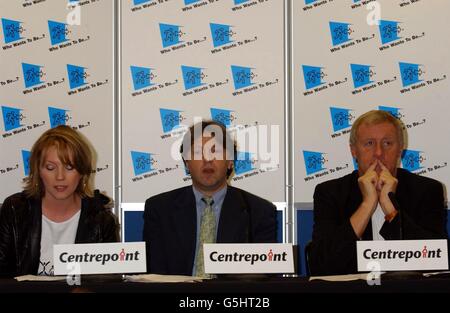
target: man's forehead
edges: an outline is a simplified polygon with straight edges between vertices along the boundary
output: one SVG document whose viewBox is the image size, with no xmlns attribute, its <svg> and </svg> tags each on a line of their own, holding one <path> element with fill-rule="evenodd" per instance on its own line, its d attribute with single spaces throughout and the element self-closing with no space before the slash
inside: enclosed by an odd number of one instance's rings
<svg viewBox="0 0 450 313">
<path fill-rule="evenodd" d="M 396 129 L 394 125 L 388 122 L 382 122 L 378 123 L 364 123 L 360 125 L 359 125 L 357 134 L 359 135 L 363 132 L 367 134 L 375 134 L 380 132 L 387 133 L 395 133 Z"/>
<path fill-rule="evenodd" d="M 383 122 L 374 124 L 364 123 L 359 125 L 356 137 L 357 141 L 375 139 L 380 139 L 399 140 L 397 132 L 395 126 L 388 122 Z"/>
</svg>

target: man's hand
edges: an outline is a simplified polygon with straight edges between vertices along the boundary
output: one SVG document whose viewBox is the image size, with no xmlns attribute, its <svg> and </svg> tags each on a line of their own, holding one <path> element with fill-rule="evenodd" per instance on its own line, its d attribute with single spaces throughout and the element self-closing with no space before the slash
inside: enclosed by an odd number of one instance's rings
<svg viewBox="0 0 450 313">
<path fill-rule="evenodd" d="M 385 215 L 391 214 L 395 209 L 388 195 L 390 191 L 391 192 L 395 193 L 397 187 L 398 181 L 390 172 L 382 162 L 378 161 L 381 171 L 379 175 L 377 186 L 377 191 L 379 195 L 379 202 Z"/>
<path fill-rule="evenodd" d="M 362 238 L 364 232 L 369 222 L 371 217 L 377 206 L 378 200 L 378 195 L 376 187 L 378 183 L 378 175 L 375 170 L 378 163 L 375 160 L 370 166 L 364 174 L 358 178 L 358 182 L 359 188 L 362 194 L 363 200 L 358 208 L 350 218 L 350 222 L 355 233 L 358 238 Z"/>
<path fill-rule="evenodd" d="M 380 161 L 376 159 L 370 166 L 364 174 L 358 178 L 358 185 L 364 199 L 354 214 L 350 217 L 350 222 L 355 233 L 358 238 L 362 238 L 364 232 L 379 202 L 385 215 L 390 216 L 395 213 L 395 208 L 388 195 L 390 191 L 395 193 L 398 181 L 390 172 L 386 166 Z M 376 170 L 377 165 L 381 171 L 380 171 L 379 175 Z"/>
<path fill-rule="evenodd" d="M 374 161 L 370 166 L 364 174 L 358 178 L 358 183 L 363 199 L 363 203 L 365 203 L 372 208 L 372 214 L 375 209 L 378 202 L 379 195 L 378 197 L 377 187 L 379 183 L 379 178 L 377 173 L 375 169 L 378 164 L 378 161 Z"/>
</svg>

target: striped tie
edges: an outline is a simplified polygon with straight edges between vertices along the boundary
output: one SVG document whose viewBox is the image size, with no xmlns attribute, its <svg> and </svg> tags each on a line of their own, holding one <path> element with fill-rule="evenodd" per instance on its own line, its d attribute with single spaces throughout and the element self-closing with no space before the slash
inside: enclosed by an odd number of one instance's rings
<svg viewBox="0 0 450 313">
<path fill-rule="evenodd" d="M 215 243 L 216 229 L 216 221 L 214 212 L 212 207 L 214 202 L 212 197 L 205 197 L 201 199 L 206 203 L 206 205 L 201 220 L 199 242 L 199 247 L 196 259 L 195 270 L 196 268 L 196 276 L 203 277 L 211 277 L 204 273 L 203 243 Z"/>
</svg>

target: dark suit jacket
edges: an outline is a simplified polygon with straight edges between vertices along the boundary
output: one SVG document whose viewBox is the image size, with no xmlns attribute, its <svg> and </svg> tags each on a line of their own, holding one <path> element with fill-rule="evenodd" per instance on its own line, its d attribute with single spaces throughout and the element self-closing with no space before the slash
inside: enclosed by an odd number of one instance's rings
<svg viewBox="0 0 450 313">
<path fill-rule="evenodd" d="M 143 238 L 147 245 L 147 272 L 164 274 L 191 275 L 195 256 L 197 219 L 195 198 L 192 186 L 188 186 L 150 197 L 145 204 Z M 235 187 L 229 186 L 222 206 L 218 227 L 217 243 L 245 243 L 249 242 L 260 243 L 269 243 L 276 242 L 276 208 L 272 203 Z"/>
<path fill-rule="evenodd" d="M 357 238 L 350 223 L 350 218 L 362 202 L 362 197 L 358 184 L 358 171 L 354 172 L 343 177 L 325 182 L 316 186 L 314 197 L 314 223 L 310 259 L 310 267 L 311 275 L 326 275 L 356 273 L 357 269 L 356 242 Z M 397 201 L 400 213 L 390 223 L 385 221 L 379 233 L 387 240 L 412 239 L 447 239 L 446 225 L 447 221 L 447 209 L 444 201 L 442 184 L 435 180 L 414 174 L 402 169 L 397 169 L 398 186 L 395 197 Z M 372 240 L 372 226 L 370 221 L 363 235 L 362 240 Z"/>
</svg>

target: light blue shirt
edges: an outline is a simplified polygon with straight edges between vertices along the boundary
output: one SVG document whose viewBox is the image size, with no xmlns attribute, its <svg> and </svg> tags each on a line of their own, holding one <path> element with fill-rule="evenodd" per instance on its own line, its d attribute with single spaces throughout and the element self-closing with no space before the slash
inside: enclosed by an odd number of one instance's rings
<svg viewBox="0 0 450 313">
<path fill-rule="evenodd" d="M 201 218 L 206 207 L 206 203 L 201 199 L 205 196 L 193 186 L 192 186 L 195 198 L 196 204 L 197 221 L 196 234 L 196 245 L 194 262 L 193 267 L 193 276 L 195 276 L 195 266 L 197 255 L 199 248 L 199 238 L 200 232 Z M 217 239 L 217 234 L 220 215 L 223 203 L 227 190 L 227 185 L 212 195 L 213 201 L 214 201 L 213 206 L 213 211 L 215 216 L 216 224 L 216 237 Z"/>
</svg>

